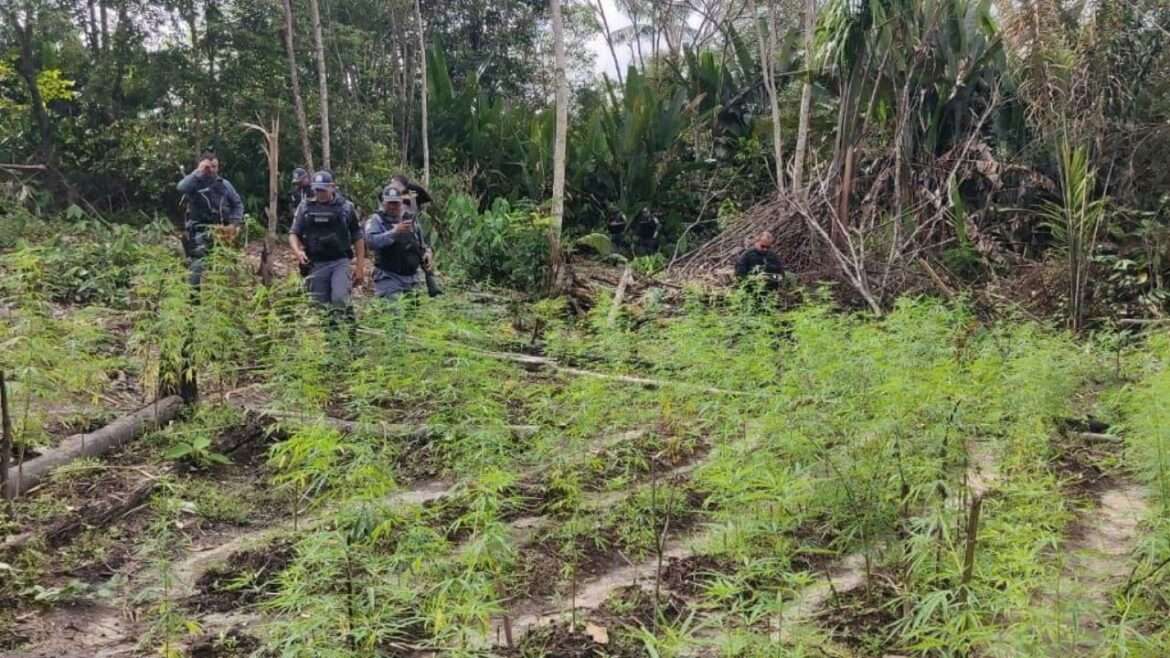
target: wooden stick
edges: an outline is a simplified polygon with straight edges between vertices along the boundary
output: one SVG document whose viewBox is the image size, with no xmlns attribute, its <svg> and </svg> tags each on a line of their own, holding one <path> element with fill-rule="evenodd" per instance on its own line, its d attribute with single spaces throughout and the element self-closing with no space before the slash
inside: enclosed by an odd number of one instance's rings
<svg viewBox="0 0 1170 658">
<path fill-rule="evenodd" d="M 506 352 L 489 351 L 453 342 L 444 342 L 443 348 L 453 351 L 468 352 L 479 356 L 512 362 L 535 369 L 546 368 L 565 374 L 609 380 L 655 388 L 665 388 L 669 387 L 686 388 L 718 395 L 766 395 L 760 391 L 743 391 L 710 387 L 693 383 L 625 375 L 619 375 L 586 370 L 562 365 L 553 359 L 546 357 Z M 415 337 L 407 336 L 407 340 L 425 347 L 436 347 L 433 343 L 423 341 Z M 359 333 L 384 337 L 384 333 L 364 328 L 358 330 Z"/>
<path fill-rule="evenodd" d="M 423 439 L 432 437 L 440 432 L 442 428 L 425 425 L 416 425 L 375 421 L 368 422 L 358 421 L 350 421 L 327 416 L 306 416 L 302 414 L 271 409 L 243 406 L 247 411 L 279 421 L 288 420 L 306 423 L 319 422 L 342 433 L 370 432 L 379 435 L 383 438 L 400 438 Z M 532 436 L 540 429 L 536 425 L 505 425 L 507 429 L 517 437 L 524 438 Z"/>
<path fill-rule="evenodd" d="M 50 546 L 60 545 L 63 541 L 81 530 L 86 526 L 96 527 L 112 522 L 143 506 L 155 489 L 159 481 L 159 477 L 149 477 L 142 480 L 121 499 L 93 501 L 72 512 L 40 533 L 27 532 L 11 537 L 4 542 L 3 546 L 7 549 L 23 547 L 35 537 L 42 536 Z"/>
<path fill-rule="evenodd" d="M 613 303 L 609 311 L 607 322 L 607 327 L 614 327 L 628 286 L 632 277 L 631 267 L 627 264 L 624 270 L 614 295 Z"/>
<path fill-rule="evenodd" d="M 969 588 L 969 584 L 973 576 L 974 563 L 976 554 L 978 528 L 983 495 L 976 495 L 972 502 L 968 518 L 966 538 L 966 545 L 962 578 L 960 584 L 959 601 L 960 605 L 966 602 Z"/>
</svg>

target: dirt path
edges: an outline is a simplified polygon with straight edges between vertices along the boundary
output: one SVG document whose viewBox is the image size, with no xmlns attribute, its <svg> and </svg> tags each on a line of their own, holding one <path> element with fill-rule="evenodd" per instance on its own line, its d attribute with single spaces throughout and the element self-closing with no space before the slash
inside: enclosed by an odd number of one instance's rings
<svg viewBox="0 0 1170 658">
<path fill-rule="evenodd" d="M 173 566 L 174 577 L 181 590 L 180 596 L 185 597 L 194 594 L 195 582 L 212 567 L 223 562 L 236 553 L 247 548 L 261 546 L 280 534 L 294 531 L 298 528 L 303 531 L 319 527 L 333 517 L 332 509 L 316 512 L 294 525 L 292 518 L 275 525 L 242 532 L 228 536 L 225 541 L 214 543 L 191 551 L 188 555 Z M 403 505 L 422 504 L 448 496 L 453 486 L 450 481 L 437 479 L 420 482 L 413 487 L 390 495 L 386 502 L 391 505 Z"/>
<path fill-rule="evenodd" d="M 1149 515 L 1145 488 L 1129 480 L 1121 480 L 1100 493 L 1099 505 L 1083 513 L 1070 527 L 1067 540 L 1061 548 L 1062 567 L 1059 580 L 1040 594 L 1039 598 L 1055 618 L 1058 629 L 1053 641 L 1052 655 L 1099 656 L 1104 633 L 1112 606 L 1112 594 L 1126 582 L 1132 563 L 1130 557 L 1137 544 L 1141 522 Z"/>
<path fill-rule="evenodd" d="M 828 568 L 826 574 L 800 591 L 794 599 L 785 606 L 780 618 L 780 630 L 776 634 L 780 640 L 790 641 L 795 627 L 811 621 L 818 611 L 835 595 L 844 594 L 864 585 L 866 581 L 866 552 L 855 552 L 843 558 Z M 983 496 L 995 486 L 1000 477 L 998 460 L 988 443 L 973 442 L 968 445 L 969 463 L 964 477 L 970 497 Z M 953 496 L 952 500 L 957 502 L 961 499 Z"/>
<path fill-rule="evenodd" d="M 618 590 L 633 585 L 644 587 L 652 591 L 660 567 L 665 568 L 670 559 L 684 559 L 696 554 L 696 548 L 704 543 L 705 536 L 698 535 L 666 541 L 663 548 L 661 563 L 656 555 L 624 565 L 578 583 L 575 597 L 568 594 L 554 597 L 521 601 L 509 609 L 507 619 L 511 625 L 513 642 L 517 642 L 532 629 L 571 619 L 574 609 L 580 612 L 597 609 Z M 501 617 L 494 620 L 488 642 L 500 647 L 505 644 L 505 619 Z"/>
<path fill-rule="evenodd" d="M 124 572 L 128 580 L 117 596 L 127 607 L 121 608 L 107 602 L 54 609 L 42 615 L 33 614 L 21 620 L 21 631 L 30 641 L 30 648 L 12 656 L 34 658 L 114 658 L 157 655 L 155 651 L 142 651 L 137 647 L 151 622 L 138 617 L 139 611 L 130 603 L 144 592 L 158 587 L 160 575 L 153 567 L 140 563 Z M 242 550 L 263 545 L 282 533 L 294 530 L 292 520 L 287 520 L 277 524 L 253 529 L 239 529 L 202 538 L 199 544 L 171 565 L 174 587 L 169 598 L 177 604 L 196 593 L 196 582 L 213 567 L 223 563 Z M 420 504 L 446 496 L 453 486 L 449 481 L 431 480 L 391 495 L 388 502 L 399 505 Z M 244 610 L 196 616 L 205 634 L 240 626 L 249 627 L 259 623 L 259 617 Z M 323 510 L 299 522 L 300 529 L 321 525 L 333 517 L 331 511 Z"/>
</svg>

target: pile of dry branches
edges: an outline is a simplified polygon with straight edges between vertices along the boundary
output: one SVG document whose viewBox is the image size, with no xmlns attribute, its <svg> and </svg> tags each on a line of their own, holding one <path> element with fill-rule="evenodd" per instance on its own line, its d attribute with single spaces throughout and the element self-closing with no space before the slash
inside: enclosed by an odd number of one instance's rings
<svg viewBox="0 0 1170 658">
<path fill-rule="evenodd" d="M 804 222 L 802 215 L 795 207 L 795 196 L 789 194 L 782 199 L 774 199 L 755 206 L 733 222 L 722 232 L 693 251 L 676 259 L 668 269 L 672 278 L 689 280 L 729 276 L 737 258 L 754 238 L 765 230 L 771 232 L 776 242 L 775 251 L 790 270 L 803 272 L 814 268 L 816 263 L 814 244 Z"/>
<path fill-rule="evenodd" d="M 1052 181 L 1031 170 L 999 161 L 975 129 L 965 141 L 931 161 L 905 165 L 884 151 L 856 153 L 856 174 L 847 166 L 844 176 L 820 175 L 806 187 L 756 206 L 718 236 L 672 263 L 669 274 L 676 279 L 727 277 L 737 257 L 760 231 L 769 230 L 777 240 L 775 250 L 788 270 L 806 279 L 836 281 L 847 285 L 864 305 L 878 313 L 899 295 L 931 288 L 949 295 L 954 292 L 943 267 L 935 260 L 944 250 L 962 245 L 987 261 L 999 261 L 1009 253 L 1011 237 L 1004 233 L 1013 223 L 998 209 L 1018 203 L 1025 195 L 1052 191 Z"/>
</svg>

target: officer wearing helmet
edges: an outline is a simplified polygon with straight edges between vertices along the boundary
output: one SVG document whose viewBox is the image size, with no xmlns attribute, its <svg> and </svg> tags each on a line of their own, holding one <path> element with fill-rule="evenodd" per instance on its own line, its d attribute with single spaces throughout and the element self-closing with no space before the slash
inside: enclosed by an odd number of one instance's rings
<svg viewBox="0 0 1170 658">
<path fill-rule="evenodd" d="M 381 194 L 382 208 L 368 218 L 365 228 L 365 238 L 373 252 L 374 265 L 373 280 L 376 295 L 384 299 L 392 299 L 417 287 L 420 268 L 429 269 L 433 257 L 419 225 L 414 221 L 414 217 L 405 214 L 403 196 L 396 185 L 387 185 Z"/>
<path fill-rule="evenodd" d="M 326 171 L 318 171 L 312 177 L 310 185 L 313 195 L 298 206 L 290 231 L 289 243 L 300 264 L 307 266 L 306 286 L 312 299 L 318 303 L 336 308 L 348 307 L 353 284 L 364 276 L 365 260 L 365 247 L 360 224 L 354 206 L 337 193 L 332 174 Z M 351 267 L 351 260 L 356 257 L 355 263 Z"/>
</svg>

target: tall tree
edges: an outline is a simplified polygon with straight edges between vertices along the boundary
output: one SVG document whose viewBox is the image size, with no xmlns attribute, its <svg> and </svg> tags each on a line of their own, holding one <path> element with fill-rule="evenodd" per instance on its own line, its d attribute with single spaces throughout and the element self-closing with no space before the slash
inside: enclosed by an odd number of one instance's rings
<svg viewBox="0 0 1170 658">
<path fill-rule="evenodd" d="M 783 196 L 785 191 L 783 147 L 778 98 L 774 73 L 775 69 L 777 27 L 775 17 L 774 0 L 766 0 L 766 13 L 761 16 L 757 8 L 756 0 L 752 0 L 752 17 L 755 23 L 760 55 L 762 74 L 769 101 L 772 125 L 777 196 Z"/>
<path fill-rule="evenodd" d="M 285 23 L 285 39 L 294 107 L 305 165 L 311 170 L 315 168 L 311 144 L 309 139 L 307 121 L 300 85 L 294 42 L 294 24 L 291 4 L 291 0 L 283 0 L 283 7 Z"/>
<path fill-rule="evenodd" d="M 325 55 L 323 41 L 321 20 L 318 0 L 309 0 L 315 40 L 315 54 L 319 83 L 321 133 L 322 149 L 322 164 L 325 169 L 331 169 L 330 127 L 329 120 L 328 85 Z"/>
<path fill-rule="evenodd" d="M 563 222 L 567 134 L 568 86 L 567 82 L 563 24 L 560 0 L 551 0 L 550 5 L 551 10 L 554 46 L 555 106 L 555 130 L 553 164 L 552 215 L 549 231 L 550 256 L 554 282 L 562 261 L 560 241 Z"/>
<path fill-rule="evenodd" d="M 804 170 L 806 160 L 811 116 L 812 79 L 815 66 L 815 40 L 817 0 L 805 0 L 804 15 L 804 72 L 798 130 L 793 167 L 793 187 L 798 193 L 803 188 Z"/>
<path fill-rule="evenodd" d="M 596 9 L 601 21 L 601 25 L 604 31 L 604 37 L 614 65 L 617 78 L 620 86 L 624 88 L 624 82 L 620 62 L 616 54 L 614 42 L 613 34 L 610 28 L 604 6 L 604 0 L 596 0 Z"/>
<path fill-rule="evenodd" d="M 415 16 L 418 30 L 419 52 L 421 82 L 420 86 L 421 90 L 421 144 L 423 155 L 423 181 L 424 187 L 430 188 L 430 159 L 428 129 L 428 87 L 427 54 L 425 32 L 421 9 L 421 0 L 415 0 Z"/>
<path fill-rule="evenodd" d="M 22 3 L 23 17 L 15 4 L 0 3 L 0 17 L 4 18 L 15 34 L 17 45 L 16 69 L 25 86 L 29 99 L 29 109 L 38 133 L 38 155 L 43 163 L 51 166 L 52 154 L 52 124 L 37 81 L 41 70 L 40 49 L 34 34 L 40 17 L 40 13 L 35 3 L 30 0 Z"/>
</svg>

